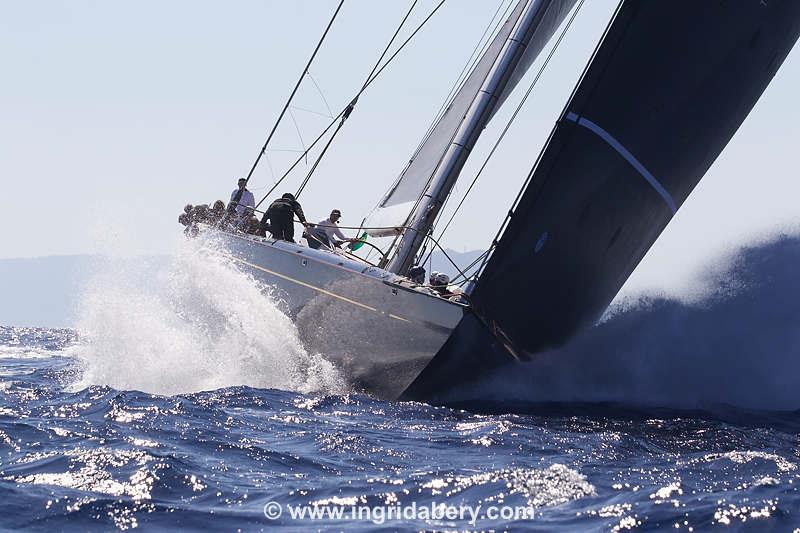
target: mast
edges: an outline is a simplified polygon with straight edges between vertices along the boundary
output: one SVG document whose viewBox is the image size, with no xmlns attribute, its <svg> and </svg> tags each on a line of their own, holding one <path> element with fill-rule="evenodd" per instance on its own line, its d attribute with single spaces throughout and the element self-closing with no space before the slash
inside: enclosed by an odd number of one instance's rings
<svg viewBox="0 0 800 533">
<path fill-rule="evenodd" d="M 388 271 L 399 273 L 406 271 L 412 263 L 457 179 L 474 145 L 506 94 L 505 90 L 509 83 L 513 86 L 521 75 L 513 76 L 525 53 L 526 48 L 543 19 L 551 2 L 550 0 L 522 0 L 525 4 L 515 24 L 469 108 L 415 207 L 410 214 L 394 255 L 386 267 Z"/>
</svg>

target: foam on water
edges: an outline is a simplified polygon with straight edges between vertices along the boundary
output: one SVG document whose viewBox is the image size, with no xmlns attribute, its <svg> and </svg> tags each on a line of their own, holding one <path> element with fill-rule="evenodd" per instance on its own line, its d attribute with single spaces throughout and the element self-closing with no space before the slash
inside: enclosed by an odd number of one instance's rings
<svg viewBox="0 0 800 533">
<path fill-rule="evenodd" d="M 501 370 L 475 386 L 462 388 L 449 398 L 460 401 L 597 402 L 614 402 L 684 408 L 709 407 L 715 404 L 727 404 L 750 409 L 791 410 L 800 408 L 800 280 L 796 272 L 800 260 L 800 236 L 781 236 L 767 242 L 746 246 L 711 263 L 684 294 L 651 294 L 625 299 L 612 306 L 598 325 L 581 333 L 565 346 L 537 354 L 531 362 Z"/>
<path fill-rule="evenodd" d="M 204 239 L 180 242 L 170 265 L 154 274 L 148 265 L 137 266 L 110 256 L 100 260 L 92 279 L 81 296 L 78 327 L 82 340 L 72 351 L 83 363 L 83 373 L 77 388 L 99 383 L 123 390 L 136 390 L 165 395 L 243 385 L 264 388 L 278 388 L 303 392 L 341 392 L 344 384 L 334 367 L 321 356 L 307 353 L 298 338 L 296 329 L 290 319 L 280 311 L 278 303 L 270 294 L 269 289 L 235 267 L 231 261 L 216 253 L 219 243 Z"/>
<path fill-rule="evenodd" d="M 0 326 L 0 344 L 47 350 L 53 356 L 39 359 L 0 358 L 0 370 L 15 374 L 0 392 L 0 530 L 67 531 L 147 529 L 298 530 L 580 530 L 617 531 L 632 528 L 704 531 L 716 525 L 757 530 L 793 530 L 798 524 L 800 466 L 797 455 L 798 413 L 735 413 L 722 420 L 695 410 L 691 416 L 659 409 L 637 411 L 632 418 L 602 406 L 592 411 L 577 403 L 565 412 L 539 407 L 539 414 L 481 414 L 413 402 L 386 402 L 359 395 L 306 395 L 275 389 L 232 387 L 174 397 L 95 386 L 76 391 L 65 390 L 63 378 L 74 372 L 76 360 L 52 352 L 75 341 L 58 332 L 43 329 L 39 335 Z M 292 517 L 288 506 L 311 509 L 363 507 L 382 510 L 355 518 Z M 460 508 L 465 505 L 480 510 L 476 517 L 390 516 L 390 510 Z M 263 511 L 268 501 L 283 505 L 283 516 L 269 521 Z M 524 511 L 525 515 L 488 515 L 490 507 Z"/>
</svg>

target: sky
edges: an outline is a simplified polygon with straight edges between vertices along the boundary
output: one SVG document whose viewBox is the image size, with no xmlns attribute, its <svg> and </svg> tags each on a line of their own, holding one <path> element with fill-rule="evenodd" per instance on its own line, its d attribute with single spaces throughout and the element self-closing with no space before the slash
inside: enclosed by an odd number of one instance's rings
<svg viewBox="0 0 800 533">
<path fill-rule="evenodd" d="M 129 255 L 170 253 L 181 233 L 177 217 L 184 204 L 227 200 L 237 178 L 247 173 L 337 3 L 333 0 L 113 2 L 83 0 L 28 2 L 0 0 L 0 190 L 5 201 L 0 214 L 0 259 L 111 251 Z M 366 92 L 301 198 L 309 219 L 321 219 L 336 207 L 343 212 L 342 224 L 358 225 L 406 164 L 499 5 L 499 0 L 449 0 Z M 634 277 L 644 283 L 666 283 L 718 253 L 745 242 L 797 226 L 800 189 L 795 158 L 798 148 L 800 113 L 795 97 L 800 83 L 800 53 L 795 49 L 727 148 L 667 228 Z M 459 251 L 486 248 L 547 137 L 617 4 L 612 0 L 588 0 L 445 239 L 444 245 Z M 329 110 L 336 114 L 355 94 L 411 2 L 347 0 L 266 157 L 253 176 L 250 188 L 259 199 L 300 151 L 326 124 Z M 484 133 L 454 192 L 459 198 L 541 63 L 537 62 Z M 420 0 L 402 36 L 423 19 L 437 2 Z M 294 190 L 308 168 L 304 163 L 276 193 Z"/>
</svg>

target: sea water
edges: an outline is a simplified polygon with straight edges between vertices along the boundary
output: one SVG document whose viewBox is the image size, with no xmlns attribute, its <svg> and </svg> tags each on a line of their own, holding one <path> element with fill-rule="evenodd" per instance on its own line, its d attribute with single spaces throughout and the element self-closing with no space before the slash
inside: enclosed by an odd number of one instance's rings
<svg viewBox="0 0 800 533">
<path fill-rule="evenodd" d="M 218 256 L 187 243 L 157 277 L 126 271 L 112 259 L 103 262 L 82 294 L 81 317 L 76 329 L 0 328 L 0 527 L 36 530 L 143 529 L 288 530 L 463 530 L 617 531 L 629 529 L 790 531 L 800 526 L 800 411 L 800 284 L 794 271 L 800 262 L 800 240 L 783 238 L 744 250 L 703 280 L 707 289 L 691 300 L 652 296 L 621 302 L 596 326 L 559 351 L 547 352 L 527 365 L 502 372 L 440 398 L 447 406 L 377 400 L 350 390 L 345 377 L 321 355 L 305 352 L 294 328 L 268 290 Z"/>
</svg>

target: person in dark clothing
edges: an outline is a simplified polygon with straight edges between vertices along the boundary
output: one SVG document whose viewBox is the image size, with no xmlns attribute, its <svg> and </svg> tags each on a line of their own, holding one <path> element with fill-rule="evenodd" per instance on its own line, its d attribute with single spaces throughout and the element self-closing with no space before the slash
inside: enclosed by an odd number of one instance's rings
<svg viewBox="0 0 800 533">
<path fill-rule="evenodd" d="M 418 265 L 413 267 L 409 270 L 408 277 L 410 280 L 418 285 L 425 285 L 425 277 L 426 271 L 423 266 Z"/>
<path fill-rule="evenodd" d="M 184 234 L 195 238 L 199 231 L 196 223 L 201 223 L 206 222 L 206 217 L 208 210 L 208 206 L 204 204 L 197 206 L 188 204 L 184 207 L 184 211 L 179 215 L 178 219 L 179 223 L 185 226 Z"/>
<path fill-rule="evenodd" d="M 291 242 L 295 242 L 293 238 L 294 234 L 293 217 L 296 215 L 302 224 L 307 227 L 308 223 L 303 212 L 302 208 L 292 193 L 284 193 L 282 197 L 272 202 L 266 212 L 261 222 L 261 228 L 265 230 L 269 230 L 275 239 L 284 240 Z"/>
<path fill-rule="evenodd" d="M 216 225 L 220 225 L 225 214 L 225 205 L 223 201 L 217 200 L 209 210 L 209 223 Z"/>
<path fill-rule="evenodd" d="M 209 223 L 211 216 L 211 211 L 208 204 L 201 204 L 193 207 L 189 214 L 190 219 L 192 223 Z"/>
</svg>

